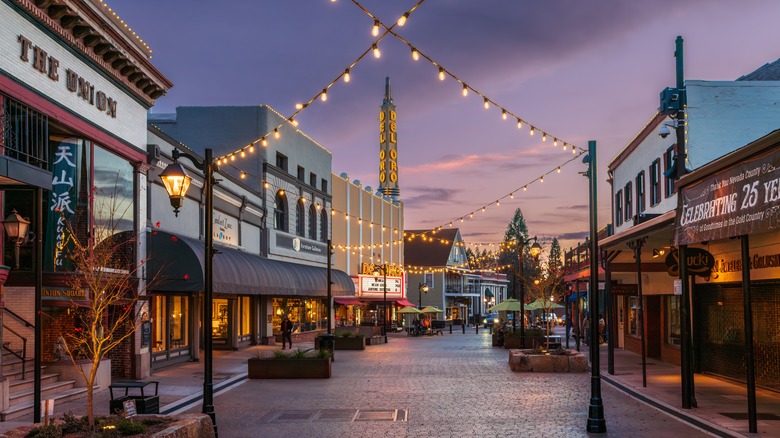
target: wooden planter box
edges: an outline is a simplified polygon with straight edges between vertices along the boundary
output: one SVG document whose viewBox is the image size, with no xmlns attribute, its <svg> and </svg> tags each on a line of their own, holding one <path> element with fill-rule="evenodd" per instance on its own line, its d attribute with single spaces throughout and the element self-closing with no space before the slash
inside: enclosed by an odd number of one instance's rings
<svg viewBox="0 0 780 438">
<path fill-rule="evenodd" d="M 366 337 L 335 337 L 335 350 L 365 350 L 366 346 Z"/>
<path fill-rule="evenodd" d="M 517 349 L 521 348 L 520 339 L 520 335 L 516 335 L 506 334 L 504 342 L 504 348 L 509 349 Z M 531 348 L 535 345 L 543 345 L 546 341 L 543 336 L 525 336 L 525 348 Z"/>
<path fill-rule="evenodd" d="M 331 378 L 331 359 L 264 359 L 252 358 L 248 360 L 248 378 L 253 379 L 288 379 L 311 378 Z"/>
</svg>

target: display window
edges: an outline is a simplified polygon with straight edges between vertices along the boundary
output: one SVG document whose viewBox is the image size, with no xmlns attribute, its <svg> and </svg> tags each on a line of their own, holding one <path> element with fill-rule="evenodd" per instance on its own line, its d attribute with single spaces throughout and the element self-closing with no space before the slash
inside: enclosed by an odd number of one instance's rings
<svg viewBox="0 0 780 438">
<path fill-rule="evenodd" d="M 299 333 L 327 329 L 327 308 L 325 299 L 321 298 L 273 298 L 273 330 L 275 334 L 280 334 L 281 322 L 285 314 L 288 315 L 293 324 L 293 333 Z"/>
<path fill-rule="evenodd" d="M 667 343 L 674 346 L 679 347 L 680 343 L 680 296 L 669 296 L 667 300 L 666 325 Z"/>
</svg>

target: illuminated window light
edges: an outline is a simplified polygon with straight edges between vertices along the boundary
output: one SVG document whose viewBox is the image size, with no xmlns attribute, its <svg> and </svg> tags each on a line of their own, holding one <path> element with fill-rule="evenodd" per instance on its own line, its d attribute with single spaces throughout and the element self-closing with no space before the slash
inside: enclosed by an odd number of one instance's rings
<svg viewBox="0 0 780 438">
<path fill-rule="evenodd" d="M 373 25 L 371 33 L 374 37 L 378 36 L 379 32 L 379 21 L 377 20 L 375 20 Z"/>
<path fill-rule="evenodd" d="M 275 138 L 278 139 L 280 138 L 280 133 L 278 129 L 279 128 L 275 128 L 273 132 Z"/>
<path fill-rule="evenodd" d="M 485 109 L 489 109 L 489 100 L 486 98 L 484 98 L 484 107 Z"/>
<path fill-rule="evenodd" d="M 326 102 L 327 100 L 327 89 L 323 89 L 321 93 L 320 98 L 322 102 Z"/>
<path fill-rule="evenodd" d="M 411 50 L 411 54 L 412 58 L 414 61 L 418 61 L 420 57 L 419 54 L 419 53 L 416 48 L 412 47 Z"/>
<path fill-rule="evenodd" d="M 409 12 L 406 12 L 401 16 L 397 22 L 397 23 L 399 27 L 403 27 L 405 24 L 409 16 Z"/>
<path fill-rule="evenodd" d="M 507 119 L 507 112 L 506 110 L 502 110 L 502 119 L 505 120 Z"/>
<path fill-rule="evenodd" d="M 343 77 L 343 79 L 345 83 L 349 83 L 351 79 L 350 73 L 350 69 L 348 68 L 346 68 Z"/>
<path fill-rule="evenodd" d="M 372 48 L 374 57 L 378 59 L 379 58 L 381 57 L 381 53 L 379 49 L 378 48 L 377 44 L 372 44 Z"/>
<path fill-rule="evenodd" d="M 462 94 L 465 98 L 468 94 L 468 87 L 464 82 L 462 89 Z"/>
<path fill-rule="evenodd" d="M 440 81 L 444 81 L 445 77 L 445 73 L 443 67 L 439 67 L 439 71 L 438 76 Z"/>
</svg>

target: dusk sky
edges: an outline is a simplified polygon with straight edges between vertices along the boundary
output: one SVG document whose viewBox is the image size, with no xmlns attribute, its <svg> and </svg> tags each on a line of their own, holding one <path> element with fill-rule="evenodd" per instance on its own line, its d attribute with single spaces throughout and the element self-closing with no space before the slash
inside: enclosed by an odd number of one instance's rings
<svg viewBox="0 0 780 438">
<path fill-rule="evenodd" d="M 414 46 L 469 85 L 519 117 L 563 141 L 586 149 L 588 140 L 598 141 L 599 228 L 609 222 L 610 199 L 605 167 L 657 111 L 660 90 L 675 83 L 674 39 L 681 34 L 685 40 L 685 75 L 687 79 L 732 80 L 780 57 L 775 28 L 780 9 L 779 1 L 673 0 L 558 0 L 536 1 L 502 0 L 426 0 L 412 14 L 404 27 L 394 29 Z M 584 239 L 588 229 L 588 191 L 580 158 L 540 181 L 536 179 L 573 157 L 537 134 L 530 137 L 527 124 L 518 131 L 515 119 L 502 120 L 499 108 L 484 109 L 483 99 L 472 92 L 463 98 L 460 84 L 450 76 L 440 83 L 436 67 L 426 60 L 412 61 L 408 46 L 390 34 L 379 43 L 380 60 L 369 54 L 351 70 L 351 83 L 339 82 L 329 90 L 327 102 L 316 101 L 297 117 L 300 129 L 333 153 L 333 173 L 345 172 L 365 185 L 378 186 L 378 115 L 388 75 L 398 114 L 399 179 L 407 229 L 429 228 L 454 222 L 467 242 L 499 242 L 516 208 L 521 207 L 532 236 L 558 237 L 565 249 Z M 372 44 L 372 20 L 349 0 L 239 0 L 227 2 L 204 0 L 107 1 L 152 49 L 154 65 L 175 84 L 168 94 L 156 102 L 154 113 L 174 112 L 177 106 L 244 105 L 267 104 L 288 117 L 295 112 L 295 104 L 313 98 Z M 359 2 L 389 26 L 417 2 L 412 0 L 366 0 Z M 495 206 L 496 200 L 527 184 L 529 189 Z M 458 220 L 475 210 L 474 219 Z"/>
</svg>

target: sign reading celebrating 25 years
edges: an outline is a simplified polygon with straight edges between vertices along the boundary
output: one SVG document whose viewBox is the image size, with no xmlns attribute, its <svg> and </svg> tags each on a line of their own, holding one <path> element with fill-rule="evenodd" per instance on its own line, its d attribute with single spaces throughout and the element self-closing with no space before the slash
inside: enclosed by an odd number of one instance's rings
<svg viewBox="0 0 780 438">
<path fill-rule="evenodd" d="M 780 230 L 780 150 L 776 148 L 705 178 L 693 185 L 681 188 L 682 204 L 677 213 L 678 222 L 677 233 L 677 244 L 685 244 L 722 239 L 748 234 Z"/>
</svg>

